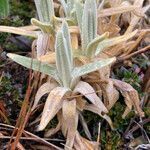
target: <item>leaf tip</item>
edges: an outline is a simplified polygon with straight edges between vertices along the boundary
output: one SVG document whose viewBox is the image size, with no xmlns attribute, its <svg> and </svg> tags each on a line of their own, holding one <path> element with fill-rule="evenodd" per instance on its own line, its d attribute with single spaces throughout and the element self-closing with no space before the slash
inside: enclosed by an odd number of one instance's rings
<svg viewBox="0 0 150 150">
<path fill-rule="evenodd" d="M 40 123 L 38 127 L 37 126 L 37 131 L 41 131 L 45 129 L 45 125 Z"/>
<path fill-rule="evenodd" d="M 8 52 L 7 56 L 12 59 L 13 59 L 15 54 L 9 53 Z"/>
</svg>

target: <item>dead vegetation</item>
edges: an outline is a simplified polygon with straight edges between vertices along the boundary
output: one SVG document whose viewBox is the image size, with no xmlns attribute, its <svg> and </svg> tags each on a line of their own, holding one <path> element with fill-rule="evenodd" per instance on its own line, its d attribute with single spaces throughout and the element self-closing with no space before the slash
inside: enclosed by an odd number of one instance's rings
<svg viewBox="0 0 150 150">
<path fill-rule="evenodd" d="M 5 32 L 27 36 L 34 38 L 30 53 L 28 53 L 28 57 L 10 53 L 6 55 L 16 62 L 30 69 L 29 72 L 29 81 L 27 84 L 26 92 L 15 126 L 10 125 L 4 105 L 0 105 L 0 113 L 3 123 L 1 123 L 0 137 L 6 139 L 10 139 L 7 145 L 7 149 L 26 149 L 20 140 L 26 141 L 31 140 L 33 145 L 25 143 L 31 149 L 72 149 L 91 150 L 103 148 L 104 149 L 124 149 L 131 148 L 140 149 L 145 148 L 149 149 L 150 140 L 149 135 L 144 127 L 150 122 L 149 114 L 149 69 L 142 78 L 144 82 L 143 89 L 143 91 L 137 91 L 130 83 L 120 79 L 118 74 L 114 74 L 116 70 L 121 72 L 120 65 L 131 69 L 134 64 L 139 65 L 135 57 L 143 57 L 143 60 L 147 60 L 146 65 L 147 69 L 149 65 L 149 37 L 150 33 L 149 26 L 149 19 L 147 13 L 150 8 L 149 1 L 140 0 L 128 0 L 130 1 L 114 0 L 103 1 L 89 0 L 82 1 L 74 0 L 66 0 L 55 1 L 42 0 L 44 1 L 35 0 L 36 7 L 39 19 L 31 18 L 31 25 L 19 28 L 6 26 L 0 26 L 0 32 Z M 96 129 L 90 125 L 86 119 L 89 111 L 101 117 L 95 121 L 99 124 L 99 131 L 97 128 L 97 141 L 94 135 L 90 133 Z M 119 121 L 122 117 L 122 121 L 129 117 L 126 127 L 122 131 L 115 126 L 117 116 Z M 116 136 L 115 142 L 107 139 L 112 138 L 115 131 L 119 136 Z M 35 131 L 40 131 L 45 129 L 45 133 L 37 136 Z M 95 116 L 90 114 L 89 120 L 94 120 Z M 57 134 L 57 140 L 49 139 Z M 142 131 L 134 137 L 133 133 Z M 104 133 L 106 140 L 102 145 Z M 131 73 L 128 79 L 134 79 Z M 59 137 L 65 136 L 65 140 L 59 139 Z M 40 102 L 46 94 L 45 101 Z M 0 84 L 2 83 L 3 75 L 1 75 Z M 26 131 L 32 126 L 31 132 Z M 10 59 L 6 63 L 13 63 Z M 54 121 L 54 125 L 49 125 Z M 59 135 L 59 130 L 63 135 Z M 142 67 L 136 67 L 142 70 Z M 112 142 L 116 143 L 115 147 Z M 38 128 L 34 127 L 38 124 Z M 146 129 L 150 128 L 146 126 Z"/>
</svg>

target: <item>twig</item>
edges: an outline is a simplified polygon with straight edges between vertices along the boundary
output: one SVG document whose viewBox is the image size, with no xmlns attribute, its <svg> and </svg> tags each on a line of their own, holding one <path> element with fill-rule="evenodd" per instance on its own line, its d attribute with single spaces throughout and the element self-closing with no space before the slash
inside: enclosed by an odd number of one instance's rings
<svg viewBox="0 0 150 150">
<path fill-rule="evenodd" d="M 24 132 L 32 137 L 38 142 L 40 142 L 47 145 L 48 146 L 56 148 L 58 150 L 62 150 L 62 149 L 48 142 L 44 139 L 37 136 L 29 132 L 24 130 Z M 15 127 L 7 124 L 0 123 L 0 126 L 9 127 L 7 128 L 15 129 Z M 17 127 L 16 129 L 18 129 Z M 12 138 L 14 138 L 13 136 Z"/>
<path fill-rule="evenodd" d="M 134 121 L 140 128 L 142 130 L 146 137 L 149 144 L 150 144 L 150 140 L 146 132 L 142 126 L 144 125 L 142 123 L 142 125 L 135 121 Z"/>
<path fill-rule="evenodd" d="M 64 140 L 56 139 L 43 138 L 44 140 L 49 141 L 60 142 L 64 142 Z M 32 140 L 37 141 L 37 139 L 36 138 L 28 137 L 20 137 L 21 140 Z M 1 136 L 0 134 L 0 139 L 10 139 L 12 137 L 8 136 Z M 16 137 L 13 137 L 13 139 L 16 139 Z"/>
<path fill-rule="evenodd" d="M 117 62 L 121 62 L 130 58 L 138 54 L 143 53 L 146 51 L 150 50 L 150 45 L 147 46 L 139 50 L 128 55 L 124 57 L 119 57 L 117 58 Z"/>
<path fill-rule="evenodd" d="M 100 143 L 100 139 L 101 129 L 101 123 L 99 122 L 98 135 L 97 139 L 97 143 Z"/>
<path fill-rule="evenodd" d="M 125 131 L 124 137 L 125 135 L 125 137 L 130 134 L 131 134 L 137 130 L 138 129 L 140 128 L 138 127 L 140 126 L 136 125 L 131 129 L 130 130 L 128 129 L 130 131 Z M 143 125 L 150 122 L 150 118 L 146 119 L 144 119 L 142 123 L 142 125 Z M 133 119 L 131 125 L 134 121 L 135 122 Z"/>
</svg>

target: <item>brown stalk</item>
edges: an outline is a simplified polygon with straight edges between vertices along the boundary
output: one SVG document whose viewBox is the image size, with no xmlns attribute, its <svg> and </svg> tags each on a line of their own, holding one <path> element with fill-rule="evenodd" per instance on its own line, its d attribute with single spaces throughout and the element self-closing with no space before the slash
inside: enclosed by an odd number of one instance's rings
<svg viewBox="0 0 150 150">
<path fill-rule="evenodd" d="M 9 142 L 7 150 L 9 150 L 9 147 L 11 150 L 15 150 L 20 138 L 22 134 L 27 121 L 30 113 L 28 112 L 30 112 L 30 108 L 28 108 L 29 104 L 30 95 L 32 90 L 31 87 L 32 71 L 30 68 L 29 75 L 28 87 L 27 89 L 24 101 L 23 102 L 19 116 L 17 120 L 17 122 L 14 130 L 13 131 L 11 138 Z M 12 142 L 13 138 L 13 137 L 16 133 L 17 134 L 16 137 L 16 138 L 11 147 L 10 146 Z M 32 62 L 31 64 L 31 69 L 32 67 Z M 18 129 L 15 128 L 19 127 L 18 128 Z"/>
<path fill-rule="evenodd" d="M 147 46 L 139 50 L 128 55 L 124 57 L 118 57 L 116 63 L 120 62 L 124 62 L 123 61 L 131 58 L 132 57 L 145 52 L 149 50 L 150 50 L 150 45 Z"/>
<path fill-rule="evenodd" d="M 99 13 L 98 17 L 103 17 L 110 16 L 123 13 L 133 11 L 136 9 L 140 8 L 136 6 L 121 6 L 119 7 L 109 8 L 101 10 L 98 11 L 98 15 Z"/>
<path fill-rule="evenodd" d="M 147 31 L 142 31 L 144 32 L 140 33 L 139 37 L 137 39 L 134 44 L 132 44 L 128 51 L 124 54 L 121 56 L 124 56 L 131 53 L 138 45 L 139 44 L 141 40 L 143 40 L 144 37 L 147 33 Z"/>
<path fill-rule="evenodd" d="M 46 141 L 47 140 L 61 141 L 59 140 L 51 139 L 47 138 L 49 139 L 43 138 L 41 138 L 25 130 L 24 129 L 23 133 L 30 136 L 31 137 L 22 137 L 19 139 L 23 139 L 27 138 L 29 140 L 36 140 L 34 141 L 42 143 L 48 146 L 56 148 L 56 150 L 62 150 L 60 148 Z M 0 123 L 0 126 L 4 126 L 8 128 L 15 129 L 15 127 L 7 124 Z M 8 138 L 13 138 L 11 137 L 7 136 L 9 137 L 5 137 Z M 16 137 L 13 137 L 14 140 Z"/>
</svg>

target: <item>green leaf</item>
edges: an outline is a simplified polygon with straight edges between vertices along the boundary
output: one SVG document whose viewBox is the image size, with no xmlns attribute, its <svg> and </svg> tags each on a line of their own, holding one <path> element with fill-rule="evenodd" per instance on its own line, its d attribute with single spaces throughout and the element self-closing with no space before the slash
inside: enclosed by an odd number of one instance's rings
<svg viewBox="0 0 150 150">
<path fill-rule="evenodd" d="M 69 12 L 69 17 L 71 17 L 71 14 L 74 8 L 74 6 L 75 0 L 67 0 L 67 8 Z"/>
<path fill-rule="evenodd" d="M 71 17 L 74 6 L 75 0 L 70 0 L 64 1 L 66 0 L 60 0 L 62 6 L 64 10 L 66 17 L 69 18 Z"/>
<path fill-rule="evenodd" d="M 56 64 L 59 75 L 60 78 L 63 84 L 63 86 L 69 88 L 70 86 L 71 77 L 72 65 L 70 61 L 70 49 L 68 49 L 67 44 L 68 40 L 67 42 L 64 36 L 63 31 L 58 31 L 56 37 L 56 42 L 55 46 L 56 54 Z"/>
<path fill-rule="evenodd" d="M 82 41 L 82 48 L 84 51 L 89 43 L 90 42 L 95 38 L 96 38 L 97 34 L 97 11 L 96 0 L 86 0 L 84 6 L 83 14 L 82 19 L 82 33 L 81 35 L 82 39 L 81 37 Z"/>
<path fill-rule="evenodd" d="M 65 38 L 67 42 L 66 41 L 67 47 L 67 51 L 70 61 L 70 66 L 71 64 L 73 68 L 73 59 L 72 52 L 71 39 L 70 34 L 68 29 L 68 25 L 66 21 L 64 21 L 62 25 L 62 30 L 64 37 Z"/>
<path fill-rule="evenodd" d="M 55 32 L 53 26 L 49 23 L 44 23 L 34 18 L 32 18 L 31 21 L 32 24 L 39 27 L 44 33 L 49 33 L 53 35 L 54 35 Z"/>
<path fill-rule="evenodd" d="M 43 63 L 39 61 L 36 59 L 29 58 L 24 56 L 22 56 L 15 54 L 9 53 L 6 55 L 14 61 L 21 65 L 30 69 L 32 69 L 36 71 L 38 71 L 42 73 L 46 74 L 52 77 L 58 81 L 56 82 L 60 82 L 58 77 L 57 75 L 57 71 L 55 67 L 55 66 L 49 64 Z"/>
<path fill-rule="evenodd" d="M 53 0 L 34 0 L 35 2 L 36 7 L 40 21 L 43 22 L 50 23 L 52 20 L 53 15 L 54 17 L 54 7 Z"/>
<path fill-rule="evenodd" d="M 117 59 L 114 57 L 113 58 L 103 59 L 105 60 L 96 61 L 92 63 L 87 64 L 80 67 L 77 67 L 73 70 L 72 75 L 73 79 L 76 78 L 80 77 L 87 74 L 95 71 L 101 68 L 110 64 Z"/>
<path fill-rule="evenodd" d="M 83 9 L 83 5 L 80 1 L 76 1 L 75 4 L 75 10 L 77 19 L 78 25 L 80 29 L 80 33 L 82 29 L 82 21 Z"/>
<path fill-rule="evenodd" d="M 105 41 L 100 42 L 96 50 L 95 55 L 96 56 L 102 51 L 109 47 L 113 46 L 119 43 L 126 41 L 134 36 L 137 32 L 137 30 L 133 31 L 132 33 L 126 34 L 122 36 L 116 37 L 109 39 L 103 40 Z"/>
<path fill-rule="evenodd" d="M 0 0 L 0 17 L 4 17 L 8 16 L 9 12 L 9 0 Z"/>
<path fill-rule="evenodd" d="M 99 43 L 100 42 L 109 37 L 109 32 L 107 32 L 103 34 L 102 35 L 97 37 L 88 44 L 86 51 L 86 55 L 89 57 L 90 57 L 94 56 L 95 52 L 96 49 Z"/>
</svg>

